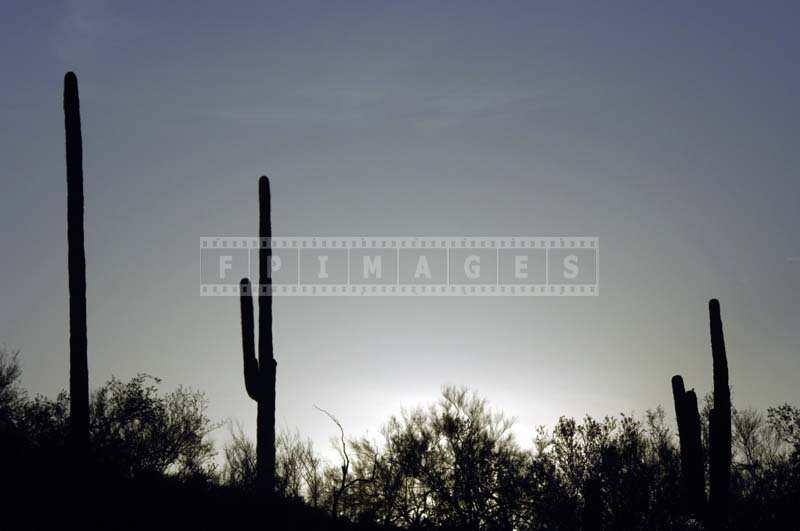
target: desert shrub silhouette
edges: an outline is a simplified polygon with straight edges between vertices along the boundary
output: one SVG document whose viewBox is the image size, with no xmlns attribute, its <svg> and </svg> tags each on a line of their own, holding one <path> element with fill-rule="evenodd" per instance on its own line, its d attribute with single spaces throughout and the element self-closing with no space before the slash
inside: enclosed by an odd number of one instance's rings
<svg viewBox="0 0 800 531">
<path fill-rule="evenodd" d="M 243 525 L 283 529 L 524 529 L 687 530 L 691 517 L 677 495 L 681 488 L 681 458 L 662 409 L 650 410 L 641 419 L 626 415 L 578 420 L 562 417 L 552 429 L 539 428 L 532 449 L 521 448 L 510 431 L 511 421 L 473 392 L 446 386 L 439 401 L 427 407 L 412 408 L 388 420 L 379 438 L 359 437 L 347 440 L 350 463 L 345 489 L 340 491 L 342 467 L 321 459 L 299 435 L 282 433 L 277 437 L 276 495 L 268 501 L 254 490 L 255 448 L 240 431 L 237 439 L 246 448 L 235 458 L 226 451 L 223 473 L 218 473 L 208 432 L 217 425 L 206 418 L 204 396 L 196 391 L 160 393 L 155 379 L 140 374 L 128 381 L 111 380 L 90 394 L 90 460 L 79 469 L 87 479 L 75 505 L 73 471 L 68 443 L 70 397 L 65 391 L 53 398 L 29 397 L 18 384 L 19 370 L 12 355 L 0 356 L 0 375 L 13 375 L 0 381 L 0 396 L 14 396 L 1 411 L 0 468 L 3 472 L 5 512 L 0 517 L 0 527 L 11 529 L 78 525 L 84 529 L 167 529 Z M 800 409 L 785 404 L 762 415 L 733 411 L 734 456 L 731 479 L 730 529 L 796 529 L 796 501 L 800 495 Z M 29 500 L 47 500 L 48 510 L 25 511 Z M 228 468 L 243 467 L 245 474 L 232 481 Z M 333 519 L 333 495 L 338 496 L 337 519 Z"/>
</svg>

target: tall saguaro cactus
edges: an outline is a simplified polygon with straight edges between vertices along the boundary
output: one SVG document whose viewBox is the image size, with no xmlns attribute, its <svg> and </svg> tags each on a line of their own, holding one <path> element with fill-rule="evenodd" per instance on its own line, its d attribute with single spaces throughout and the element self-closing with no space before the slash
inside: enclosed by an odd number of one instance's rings
<svg viewBox="0 0 800 531">
<path fill-rule="evenodd" d="M 709 418 L 709 428 L 710 464 L 709 468 L 710 484 L 711 525 L 715 529 L 722 529 L 726 528 L 729 501 L 732 433 L 731 424 L 731 402 L 728 367 L 719 302 L 716 298 L 709 301 L 710 334 L 713 362 L 713 379 L 714 383 L 713 398 L 714 405 Z"/>
<path fill-rule="evenodd" d="M 251 285 L 247 278 L 242 279 L 240 283 L 241 292 L 240 299 L 245 389 L 249 396 L 257 402 L 257 487 L 260 492 L 272 495 L 274 491 L 275 463 L 275 405 L 276 371 L 277 364 L 274 358 L 272 332 L 271 253 L 270 187 L 268 177 L 262 176 L 259 181 L 259 279 L 258 294 L 259 317 L 258 340 L 258 357 L 256 361 L 254 338 L 254 323 Z"/>
<path fill-rule="evenodd" d="M 696 395 L 694 390 L 685 391 L 683 378 L 679 375 L 672 377 L 672 385 L 678 428 L 681 462 L 681 476 L 684 498 L 688 512 L 698 519 L 702 519 L 705 514 L 705 506 L 706 502 L 705 491 L 704 461 L 701 440 L 701 428 Z"/>
<path fill-rule="evenodd" d="M 89 408 L 86 303 L 86 281 L 83 220 L 84 222 L 84 209 L 81 122 L 77 77 L 73 72 L 68 72 L 64 79 L 64 101 L 67 195 L 68 284 L 69 289 L 70 391 L 70 433 L 71 443 L 76 452 L 84 453 L 88 446 Z"/>
</svg>

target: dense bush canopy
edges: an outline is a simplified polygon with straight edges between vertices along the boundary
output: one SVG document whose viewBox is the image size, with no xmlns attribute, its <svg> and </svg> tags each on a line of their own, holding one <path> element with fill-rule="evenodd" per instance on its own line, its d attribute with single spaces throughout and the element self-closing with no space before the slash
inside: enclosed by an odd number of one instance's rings
<svg viewBox="0 0 800 531">
<path fill-rule="evenodd" d="M 376 439 L 348 436 L 340 420 L 325 410 L 338 434 L 332 440 L 340 459 L 330 463 L 317 454 L 311 441 L 289 431 L 278 434 L 276 491 L 280 499 L 304 505 L 310 511 L 327 512 L 335 521 L 387 528 L 534 529 L 685 529 L 700 525 L 688 518 L 680 493 L 680 458 L 674 433 L 661 407 L 647 412 L 640 418 L 628 415 L 583 420 L 561 417 L 552 429 L 539 428 L 529 448 L 519 443 L 512 434 L 512 419 L 491 409 L 485 400 L 464 388 L 444 387 L 440 400 L 428 407 L 412 408 L 390 418 Z M 92 393 L 90 439 L 94 462 L 123 479 L 162 477 L 209 492 L 222 492 L 248 500 L 255 496 L 255 446 L 236 423 L 231 423 L 231 435 L 220 454 L 221 468 L 208 434 L 219 426 L 207 418 L 205 395 L 182 387 L 161 394 L 158 379 L 141 374 L 126 382 L 114 378 Z M 734 411 L 733 528 L 738 529 L 792 529 L 796 501 L 800 498 L 800 409 L 784 404 L 763 413 L 748 409 Z M 55 398 L 29 397 L 18 383 L 20 372 L 14 353 L 0 352 L 0 436 L 28 450 L 28 460 L 58 454 L 66 439 L 70 400 L 64 391 Z M 707 432 L 707 406 L 703 429 Z"/>
</svg>

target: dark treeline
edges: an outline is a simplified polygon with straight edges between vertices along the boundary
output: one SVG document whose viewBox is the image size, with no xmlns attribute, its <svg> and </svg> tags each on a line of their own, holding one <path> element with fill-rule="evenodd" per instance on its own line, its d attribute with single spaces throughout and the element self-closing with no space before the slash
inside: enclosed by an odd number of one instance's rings
<svg viewBox="0 0 800 531">
<path fill-rule="evenodd" d="M 255 490 L 255 449 L 238 436 L 220 453 L 208 436 L 222 426 L 207 417 L 207 400 L 203 392 L 180 387 L 169 393 L 159 392 L 159 379 L 141 373 L 127 382 L 114 378 L 90 394 L 85 453 L 77 460 L 71 432 L 70 395 L 64 390 L 54 398 L 31 396 L 18 384 L 21 372 L 16 353 L 0 349 L 0 481 L 2 485 L 0 529 L 47 529 L 75 527 L 79 529 L 210 529 L 239 524 L 268 529 L 374 529 L 378 526 L 354 525 L 344 519 L 334 520 L 322 506 L 314 507 L 297 496 L 264 496 Z M 280 437 L 280 448 L 290 448 L 285 437 Z M 224 466 L 218 464 L 220 454 L 225 455 Z"/>
<path fill-rule="evenodd" d="M 681 460 L 677 434 L 660 407 L 637 416 L 574 419 L 561 417 L 552 429 L 540 428 L 531 444 L 522 445 L 511 435 L 511 419 L 491 409 L 483 398 L 462 388 L 446 387 L 436 404 L 410 409 L 390 418 L 376 439 L 349 436 L 333 415 L 338 432 L 332 441 L 340 457 L 335 463 L 325 460 L 298 433 L 279 433 L 276 438 L 275 500 L 268 505 L 258 491 L 256 446 L 234 424 L 226 446 L 215 450 L 208 434 L 223 427 L 206 416 L 206 398 L 201 392 L 183 388 L 164 394 L 159 392 L 156 379 L 141 374 L 127 382 L 113 379 L 91 394 L 89 426 L 90 469 L 84 472 L 100 480 L 81 497 L 83 518 L 107 527 L 159 528 L 161 523 L 234 522 L 237 518 L 267 526 L 280 513 L 294 522 L 286 528 L 389 528 L 428 529 L 704 529 L 684 503 L 681 493 Z M 733 410 L 730 529 L 796 529 L 796 503 L 800 496 L 800 409 L 785 404 L 762 413 L 749 409 Z M 3 467 L 5 486 L 15 489 L 10 498 L 53 496 L 53 506 L 70 498 L 69 481 L 62 458 L 69 455 L 68 442 L 70 401 L 66 391 L 55 398 L 29 397 L 18 384 L 19 368 L 13 355 L 4 352 L 0 366 L 0 428 L 4 442 Z M 708 456 L 708 418 L 713 399 L 709 394 L 701 406 L 701 451 Z M 92 499 L 109 497 L 105 512 Z M 54 517 L 46 513 L 24 513 L 24 518 Z"/>
</svg>

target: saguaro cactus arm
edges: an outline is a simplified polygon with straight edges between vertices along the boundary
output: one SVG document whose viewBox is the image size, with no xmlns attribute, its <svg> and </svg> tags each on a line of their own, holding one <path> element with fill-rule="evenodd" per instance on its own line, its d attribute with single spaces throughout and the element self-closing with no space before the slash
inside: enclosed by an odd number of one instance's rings
<svg viewBox="0 0 800 531">
<path fill-rule="evenodd" d="M 689 442 L 688 461 L 688 476 L 689 484 L 688 491 L 690 511 L 699 518 L 704 518 L 706 511 L 705 468 L 705 459 L 702 446 L 701 424 L 696 393 L 693 389 L 686 392 L 684 411 L 687 428 L 687 438 Z"/>
<path fill-rule="evenodd" d="M 240 285 L 240 301 L 244 376 L 245 386 L 248 396 L 254 400 L 259 400 L 259 388 L 258 384 L 259 374 L 259 368 L 255 353 L 254 316 L 250 282 L 246 278 L 241 280 Z"/>
<path fill-rule="evenodd" d="M 672 384 L 680 445 L 681 467 L 681 475 L 684 501 L 689 512 L 700 519 L 705 513 L 705 490 L 704 461 L 702 451 L 699 412 L 697 408 L 697 399 L 694 390 L 685 391 L 683 378 L 679 375 L 672 377 Z"/>
<path fill-rule="evenodd" d="M 684 482 L 686 482 L 688 475 L 688 464 L 687 453 L 689 445 L 688 442 L 688 434 L 686 418 L 686 393 L 683 378 L 679 375 L 674 375 L 671 381 L 673 393 L 674 403 L 680 447 L 681 463 L 681 472 Z M 688 483 L 683 484 L 687 487 Z"/>
<path fill-rule="evenodd" d="M 88 371 L 86 309 L 86 286 L 84 236 L 84 208 L 81 121 L 77 77 L 73 72 L 68 72 L 64 78 L 64 102 L 67 196 L 68 285 L 69 291 L 70 392 L 70 431 L 72 442 L 79 451 L 85 450 L 88 444 L 89 412 Z"/>
<path fill-rule="evenodd" d="M 681 375 L 674 375 L 671 380 L 675 410 L 679 433 L 679 438 L 683 441 L 683 437 L 680 435 L 685 427 L 684 418 L 684 411 L 685 387 L 683 379 Z"/>
</svg>

